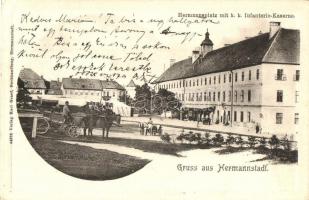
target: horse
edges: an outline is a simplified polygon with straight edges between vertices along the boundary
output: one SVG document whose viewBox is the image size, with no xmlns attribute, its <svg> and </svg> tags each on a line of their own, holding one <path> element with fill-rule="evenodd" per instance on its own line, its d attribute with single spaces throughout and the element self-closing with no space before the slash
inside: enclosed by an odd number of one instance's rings
<svg viewBox="0 0 309 200">
<path fill-rule="evenodd" d="M 114 113 L 110 110 L 106 110 L 106 112 L 102 113 L 104 115 L 100 115 L 96 123 L 96 126 L 102 128 L 102 135 L 103 139 L 105 136 L 105 132 L 106 134 L 106 138 L 108 138 L 109 132 L 114 120 L 115 120 L 115 116 L 116 117 Z"/>
<path fill-rule="evenodd" d="M 93 135 L 92 132 L 94 128 L 95 126 L 96 128 L 96 123 L 98 120 L 98 116 L 95 114 L 87 114 L 87 116 L 83 118 L 83 124 L 84 122 L 83 128 L 84 136 L 91 136 Z M 87 128 L 88 130 L 88 135 L 87 132 Z"/>
</svg>

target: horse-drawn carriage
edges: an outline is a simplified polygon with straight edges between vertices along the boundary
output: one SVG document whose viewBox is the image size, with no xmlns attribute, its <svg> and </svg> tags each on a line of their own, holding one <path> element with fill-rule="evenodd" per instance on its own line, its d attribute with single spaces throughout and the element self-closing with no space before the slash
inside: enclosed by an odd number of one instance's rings
<svg viewBox="0 0 309 200">
<path fill-rule="evenodd" d="M 108 137 L 109 130 L 113 123 L 118 125 L 119 121 L 114 113 L 111 114 L 95 113 L 76 112 L 71 114 L 71 118 L 67 121 L 62 114 L 63 113 L 52 112 L 50 118 L 50 122 L 55 125 L 52 127 L 56 127 L 58 124 L 58 130 L 63 133 L 71 137 L 77 137 L 84 134 L 85 137 L 86 135 L 86 131 L 88 128 L 88 135 L 92 135 L 92 129 L 97 128 L 103 129 L 102 130 L 103 138 L 106 131 L 106 137 Z"/>
<path fill-rule="evenodd" d="M 160 125 L 155 125 L 151 123 L 144 123 L 140 122 L 139 125 L 140 130 L 140 134 L 143 135 L 147 136 L 148 134 L 154 136 L 158 134 L 159 135 L 163 134 L 162 133 L 162 126 Z"/>
<path fill-rule="evenodd" d="M 60 132 L 65 134 L 71 137 L 77 137 L 82 134 L 82 130 L 85 126 L 85 124 L 84 119 L 88 116 L 84 113 L 73 113 L 72 116 L 71 120 L 67 121 L 65 119 L 61 112 L 52 112 L 50 115 L 49 120 L 52 125 L 52 127 L 57 128 Z"/>
<path fill-rule="evenodd" d="M 22 118 L 27 118 L 31 117 L 36 119 L 35 127 L 31 125 L 31 119 L 27 120 L 28 119 L 21 120 L 22 128 L 26 130 L 35 129 L 33 132 L 36 134 L 44 134 L 48 132 L 52 128 L 71 137 L 76 137 L 80 136 L 84 131 L 84 136 L 87 129 L 89 134 L 89 127 L 94 128 L 98 128 L 102 129 L 102 134 L 108 136 L 109 130 L 113 123 L 117 125 L 120 123 L 120 116 L 115 115 L 112 111 L 104 113 L 100 113 L 98 112 L 90 114 L 82 110 L 82 108 L 77 108 L 71 115 L 71 119 L 66 121 L 60 109 L 56 110 L 54 109 L 50 110 L 41 108 L 34 105 L 32 109 L 18 109 L 19 117 Z"/>
</svg>

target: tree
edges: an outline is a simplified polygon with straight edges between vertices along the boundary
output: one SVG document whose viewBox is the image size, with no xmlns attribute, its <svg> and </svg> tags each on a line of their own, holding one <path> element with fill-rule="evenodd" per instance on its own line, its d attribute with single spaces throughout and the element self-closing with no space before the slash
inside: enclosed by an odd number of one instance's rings
<svg viewBox="0 0 309 200">
<path fill-rule="evenodd" d="M 18 91 L 16 99 L 18 107 L 19 106 L 27 106 L 27 102 L 30 102 L 32 99 L 29 94 L 30 94 L 26 88 L 25 89 L 24 83 L 19 77 L 18 79 L 18 84 L 17 82 L 18 87 Z"/>
<path fill-rule="evenodd" d="M 151 88 L 147 85 L 149 84 L 146 83 L 141 86 L 136 86 L 135 91 L 136 91 L 134 105 L 135 109 L 136 109 L 140 112 L 149 112 L 151 108 L 151 104 L 150 106 L 152 94 Z"/>
<path fill-rule="evenodd" d="M 153 98 L 153 105 L 154 111 L 157 111 L 158 113 L 162 113 L 162 112 L 179 110 L 181 106 L 181 102 L 176 98 L 174 93 L 165 89 L 161 88 L 160 88 Z"/>
</svg>

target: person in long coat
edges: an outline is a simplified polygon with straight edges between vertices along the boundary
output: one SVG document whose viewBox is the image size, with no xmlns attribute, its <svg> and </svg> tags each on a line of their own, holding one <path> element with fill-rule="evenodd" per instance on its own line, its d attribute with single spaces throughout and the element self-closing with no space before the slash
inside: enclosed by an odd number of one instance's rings
<svg viewBox="0 0 309 200">
<path fill-rule="evenodd" d="M 102 137 L 104 137 L 105 136 L 105 132 L 106 130 L 106 137 L 107 139 L 109 134 L 110 128 L 112 125 L 114 118 L 114 114 L 112 110 L 108 107 L 107 107 L 103 113 L 104 117 L 102 121 L 103 122 L 102 131 Z"/>
<path fill-rule="evenodd" d="M 92 133 L 95 121 L 96 121 L 95 118 L 96 112 L 94 108 L 94 106 L 92 102 L 88 103 L 84 106 L 84 111 L 87 115 L 84 119 L 84 125 L 85 123 L 84 130 L 84 136 L 86 136 L 87 134 L 87 128 L 88 130 L 88 135 L 90 136 L 92 136 Z"/>
</svg>

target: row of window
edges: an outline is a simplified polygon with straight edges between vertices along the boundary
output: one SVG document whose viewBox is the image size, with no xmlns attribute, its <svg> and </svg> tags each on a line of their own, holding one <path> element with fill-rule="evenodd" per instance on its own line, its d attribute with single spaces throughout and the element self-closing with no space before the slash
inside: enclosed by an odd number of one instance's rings
<svg viewBox="0 0 309 200">
<path fill-rule="evenodd" d="M 174 88 L 180 88 L 185 86 L 186 87 L 192 87 L 205 85 L 218 84 L 216 83 L 221 84 L 221 79 L 222 75 L 219 74 L 219 75 L 211 77 L 205 78 L 198 78 L 191 80 L 184 80 L 186 81 L 181 80 L 176 82 L 159 85 L 159 88 L 169 89 Z M 277 69 L 277 73 L 275 77 L 275 80 L 282 80 L 282 81 L 286 80 L 286 77 L 284 73 L 283 69 Z M 247 77 L 248 81 L 252 80 L 252 74 L 251 70 L 249 70 L 247 76 L 244 70 L 243 72 L 242 70 L 240 77 L 241 81 L 244 81 Z M 232 79 L 232 74 L 230 73 L 228 74 L 223 74 L 223 83 L 229 82 L 230 83 Z M 296 70 L 295 73 L 293 80 L 295 81 L 299 81 L 300 79 L 300 70 Z M 257 68 L 255 75 L 256 80 L 259 80 L 260 74 L 259 68 L 258 70 Z M 238 83 L 238 73 L 234 71 L 233 77 L 234 75 L 234 81 Z"/>
<path fill-rule="evenodd" d="M 244 122 L 244 112 L 242 111 L 238 112 L 240 113 L 239 116 L 240 114 L 239 120 L 240 122 Z M 237 116 L 238 118 L 237 111 L 234 111 L 234 114 L 233 119 L 236 123 L 238 120 L 238 119 Z M 246 122 L 251 122 L 251 113 L 249 112 L 247 112 L 247 118 Z"/>
<path fill-rule="evenodd" d="M 277 69 L 277 74 L 276 72 L 275 80 L 278 80 L 283 81 L 287 80 L 285 73 L 284 75 L 284 70 L 282 69 Z M 294 81 L 299 81 L 300 79 L 300 70 L 296 70 L 294 75 L 293 78 Z"/>
<path fill-rule="evenodd" d="M 159 84 L 159 89 L 164 88 L 162 89 L 180 88 L 185 86 L 186 87 L 192 87 L 206 85 L 212 85 L 224 83 L 228 82 L 231 83 L 232 79 L 232 73 L 227 73 L 229 74 L 223 74 L 223 76 L 219 74 L 220 75 L 211 76 L 213 77 L 198 78 L 190 80 L 184 80 L 186 81 L 181 80 L 176 82 L 171 83 L 167 83 L 160 85 Z M 259 68 L 258 70 L 257 68 L 255 76 L 256 80 L 259 80 L 260 74 Z M 248 81 L 252 80 L 252 73 L 250 69 L 248 72 L 247 78 L 248 76 Z M 233 77 L 234 77 L 234 81 L 237 82 L 238 80 L 238 73 L 236 72 L 234 72 Z M 241 81 L 244 81 L 245 79 L 245 71 L 241 72 Z"/>
<path fill-rule="evenodd" d="M 204 91 L 206 92 L 194 93 L 189 93 L 185 95 L 185 100 L 188 101 L 219 101 L 226 102 L 226 101 L 230 102 L 231 100 L 231 91 L 215 92 L 210 92 Z M 251 102 L 252 92 L 251 90 L 242 90 L 238 91 L 234 91 L 234 102 L 240 101 L 241 102 L 248 101 L 246 102 Z M 179 94 L 175 93 L 176 97 L 177 97 L 181 100 L 184 101 L 184 94 Z"/>
<path fill-rule="evenodd" d="M 233 121 L 235 122 L 239 121 L 240 122 L 245 122 L 244 116 L 244 112 L 243 111 L 239 111 L 239 120 L 238 117 L 238 112 L 236 111 L 234 111 Z M 276 124 L 282 124 L 283 122 L 283 113 L 276 113 Z M 299 113 L 294 113 L 294 124 L 298 124 L 299 122 Z M 246 122 L 251 122 L 251 113 L 249 112 L 247 112 L 247 118 Z M 228 118 L 230 118 L 230 111 L 228 111 Z"/>
<path fill-rule="evenodd" d="M 184 94 L 176 93 L 175 94 L 177 98 L 183 101 L 185 100 L 188 101 L 219 101 L 226 102 L 226 95 L 228 95 L 227 98 L 227 102 L 231 102 L 231 91 L 227 91 L 229 92 L 227 94 L 226 91 L 220 92 L 208 92 L 204 91 L 206 92 L 194 93 L 189 93 L 185 95 Z M 233 101 L 236 102 L 240 101 L 241 102 L 245 102 L 245 99 L 247 102 L 251 102 L 252 95 L 252 91 L 250 90 L 246 90 L 248 91 L 243 90 L 237 91 L 238 90 L 234 91 L 234 97 Z M 276 99 L 277 102 L 283 102 L 283 90 L 277 90 L 277 94 Z M 299 103 L 299 91 L 295 91 L 295 103 Z M 221 93 L 222 95 L 222 100 L 221 97 Z"/>
<path fill-rule="evenodd" d="M 276 99 L 277 102 L 283 102 L 283 90 L 277 90 L 277 94 Z M 299 91 L 295 91 L 295 103 L 298 103 L 299 101 Z"/>
<path fill-rule="evenodd" d="M 283 113 L 276 113 L 276 124 L 282 124 L 283 122 Z M 299 113 L 294 113 L 294 124 L 298 124 L 299 120 Z"/>
<path fill-rule="evenodd" d="M 100 92 L 87 92 L 89 91 L 81 92 L 75 91 L 75 92 L 71 90 L 70 91 L 66 90 L 65 89 L 65 94 L 78 95 L 95 95 L 99 96 L 100 94 Z M 110 96 L 110 95 L 109 91 L 103 91 L 103 96 Z M 115 92 L 112 93 L 113 97 L 115 97 Z"/>
</svg>

